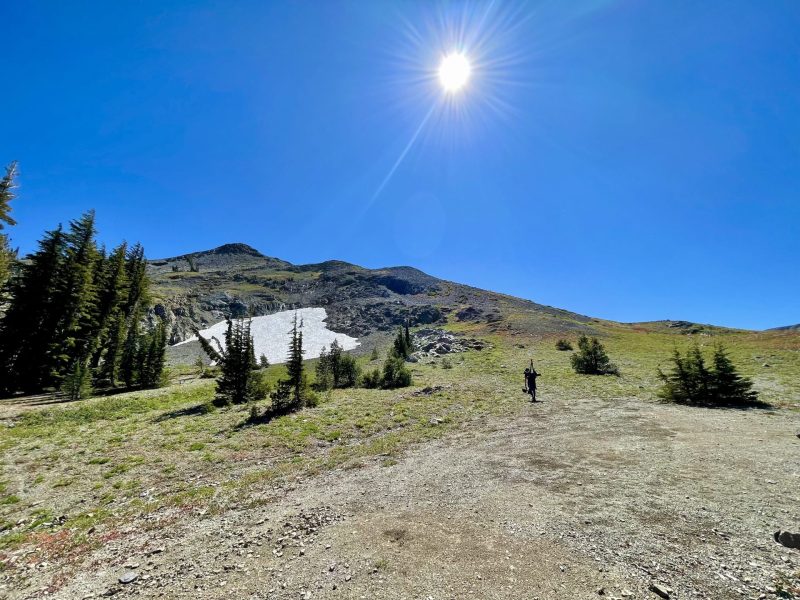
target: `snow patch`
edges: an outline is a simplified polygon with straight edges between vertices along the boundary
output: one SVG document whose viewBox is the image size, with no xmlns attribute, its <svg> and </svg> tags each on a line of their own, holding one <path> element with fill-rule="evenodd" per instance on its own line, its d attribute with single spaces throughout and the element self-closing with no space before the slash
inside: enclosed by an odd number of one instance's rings
<svg viewBox="0 0 800 600">
<path fill-rule="evenodd" d="M 304 359 L 318 358 L 323 347 L 329 348 L 334 339 L 346 350 L 352 350 L 361 344 L 357 339 L 342 333 L 337 333 L 328 329 L 326 324 L 327 314 L 325 308 L 302 308 L 295 310 L 283 311 L 269 315 L 251 318 L 251 333 L 253 337 L 256 357 L 265 354 L 271 364 L 285 363 L 287 360 L 294 316 L 297 315 L 298 325 L 302 322 Z M 222 321 L 206 329 L 200 330 L 200 335 L 208 340 L 215 336 L 224 347 L 224 338 L 227 327 L 226 321 Z M 175 346 L 198 340 L 195 335 Z"/>
</svg>

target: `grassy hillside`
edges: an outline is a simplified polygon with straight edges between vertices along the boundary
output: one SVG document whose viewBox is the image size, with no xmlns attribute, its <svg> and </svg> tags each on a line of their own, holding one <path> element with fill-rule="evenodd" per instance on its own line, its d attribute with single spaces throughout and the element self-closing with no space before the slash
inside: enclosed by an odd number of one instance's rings
<svg viewBox="0 0 800 600">
<path fill-rule="evenodd" d="M 320 405 L 258 426 L 246 426 L 246 408 L 208 410 L 214 381 L 199 379 L 157 390 L 127 394 L 64 405 L 38 405 L 36 400 L 2 404 L 3 427 L 0 439 L 3 454 L 0 511 L 4 530 L 0 542 L 5 551 L 30 545 L 54 559 L 101 544 L 102 538 L 87 532 L 101 525 L 104 536 L 147 514 L 166 514 L 187 508 L 216 512 L 242 500 L 253 486 L 268 486 L 338 467 L 357 468 L 363 459 L 378 456 L 388 466 L 410 445 L 494 416 L 513 418 L 524 406 L 521 371 L 531 357 L 542 374 L 539 393 L 544 401 L 592 398 L 611 401 L 635 398 L 644 403 L 655 402 L 657 365 L 664 365 L 673 347 L 683 348 L 692 339 L 706 346 L 722 339 L 745 375 L 751 376 L 764 402 L 796 411 L 800 405 L 800 335 L 792 332 L 753 333 L 729 331 L 691 336 L 677 334 L 663 324 L 626 325 L 595 323 L 611 356 L 621 369 L 621 377 L 576 376 L 569 366 L 569 353 L 555 350 L 554 335 L 537 336 L 493 330 L 491 324 L 453 323 L 449 329 L 489 341 L 493 348 L 448 356 L 449 369 L 441 358 L 412 364 L 415 387 L 401 390 L 335 390 L 325 395 Z M 283 373 L 283 366 L 272 366 L 268 374 L 274 381 Z"/>
</svg>

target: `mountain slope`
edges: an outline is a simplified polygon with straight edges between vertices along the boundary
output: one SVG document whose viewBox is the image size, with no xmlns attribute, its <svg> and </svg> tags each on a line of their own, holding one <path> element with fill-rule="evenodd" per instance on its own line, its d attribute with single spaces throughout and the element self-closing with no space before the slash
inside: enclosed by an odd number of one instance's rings
<svg viewBox="0 0 800 600">
<path fill-rule="evenodd" d="M 800 324 L 796 324 L 794 325 L 784 326 L 772 328 L 767 331 L 800 331 Z"/>
<path fill-rule="evenodd" d="M 584 316 L 508 296 L 438 279 L 411 267 L 368 269 L 341 261 L 328 261 L 316 264 L 297 265 L 265 255 L 244 244 L 228 244 L 212 250 L 150 261 L 149 268 L 156 305 L 155 312 L 172 324 L 172 344 L 190 337 L 192 328 L 206 326 L 228 316 L 263 315 L 282 310 L 304 307 L 322 307 L 327 310 L 329 328 L 360 338 L 385 334 L 408 320 L 412 326 L 442 322 L 446 320 L 484 322 L 494 329 L 504 329 L 527 333 L 554 333 L 572 330 L 588 330 L 593 320 Z"/>
</svg>

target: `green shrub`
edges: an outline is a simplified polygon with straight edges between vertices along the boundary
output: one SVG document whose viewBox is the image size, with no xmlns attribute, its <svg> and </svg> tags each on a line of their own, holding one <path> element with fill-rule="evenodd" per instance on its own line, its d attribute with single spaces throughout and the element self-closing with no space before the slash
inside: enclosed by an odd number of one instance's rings
<svg viewBox="0 0 800 600">
<path fill-rule="evenodd" d="M 567 340 L 562 338 L 562 339 L 557 340 L 555 346 L 557 350 L 562 351 L 572 351 L 573 347 L 571 343 Z"/>
<path fill-rule="evenodd" d="M 373 370 L 365 373 L 361 380 L 361 386 L 368 389 L 373 389 L 377 388 L 381 386 L 381 373 L 380 369 L 376 368 Z"/>
<path fill-rule="evenodd" d="M 328 353 L 323 347 L 316 368 L 316 374 L 315 389 L 323 391 L 333 388 L 345 388 L 357 386 L 360 374 L 360 368 L 352 355 L 345 354 L 341 346 L 334 340 Z"/>
<path fill-rule="evenodd" d="M 445 369 L 452 369 L 453 366 L 449 358 L 444 358 L 442 361 L 442 368 Z"/>
<path fill-rule="evenodd" d="M 578 341 L 578 352 L 571 356 L 571 362 L 575 372 L 581 374 L 604 375 L 608 374 L 617 375 L 619 374 L 618 368 L 610 360 L 603 346 L 596 337 L 589 338 L 583 334 Z"/>
<path fill-rule="evenodd" d="M 381 382 L 381 387 L 388 389 L 406 387 L 410 386 L 412 381 L 410 372 L 405 368 L 405 361 L 401 358 L 395 356 L 391 356 L 384 362 L 383 371 Z"/>
<path fill-rule="evenodd" d="M 671 373 L 664 373 L 659 367 L 658 376 L 664 384 L 658 394 L 664 401 L 699 406 L 718 406 L 735 407 L 750 406 L 758 403 L 758 393 L 752 390 L 752 382 L 747 378 L 740 376 L 727 354 L 721 343 L 715 348 L 711 368 L 707 366 L 701 351 L 696 344 L 683 357 L 676 348 L 671 359 L 673 367 Z"/>
</svg>

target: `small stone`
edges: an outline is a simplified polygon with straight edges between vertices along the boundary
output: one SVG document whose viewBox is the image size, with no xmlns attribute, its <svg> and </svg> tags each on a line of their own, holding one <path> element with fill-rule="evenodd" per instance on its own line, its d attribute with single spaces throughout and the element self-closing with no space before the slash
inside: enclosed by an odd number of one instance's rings
<svg viewBox="0 0 800 600">
<path fill-rule="evenodd" d="M 120 577 L 119 577 L 118 581 L 123 584 L 129 584 L 135 581 L 138 577 L 138 573 L 133 571 L 129 571 L 125 573 Z"/>
<path fill-rule="evenodd" d="M 666 588 L 656 583 L 651 583 L 648 589 L 665 600 L 669 600 L 670 595 Z"/>
</svg>

